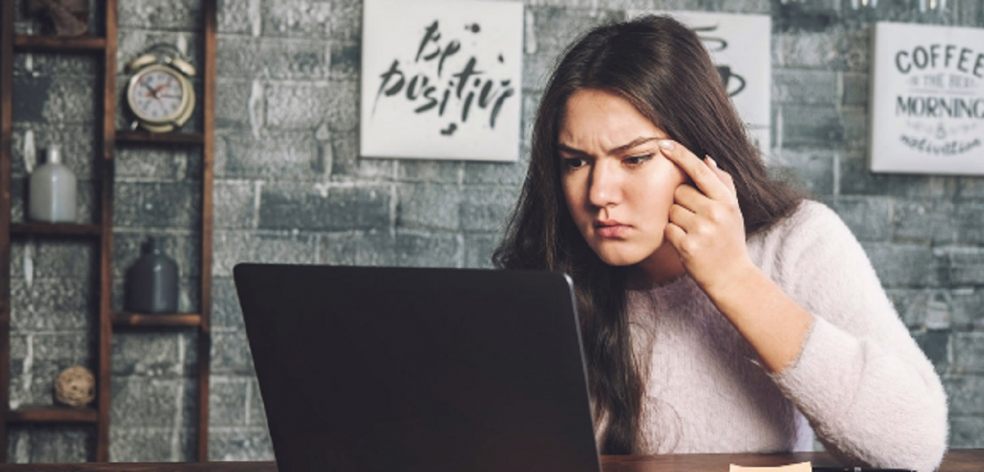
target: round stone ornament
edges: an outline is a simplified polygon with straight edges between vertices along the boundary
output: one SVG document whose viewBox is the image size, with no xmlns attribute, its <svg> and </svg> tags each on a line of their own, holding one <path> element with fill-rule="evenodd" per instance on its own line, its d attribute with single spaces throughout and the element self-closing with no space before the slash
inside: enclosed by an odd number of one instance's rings
<svg viewBox="0 0 984 472">
<path fill-rule="evenodd" d="M 57 376 L 54 387 L 55 393 L 55 398 L 57 402 L 73 407 L 84 407 L 93 401 L 95 396 L 95 381 L 94 376 L 90 370 L 81 366 L 73 366 L 64 370 Z"/>
</svg>

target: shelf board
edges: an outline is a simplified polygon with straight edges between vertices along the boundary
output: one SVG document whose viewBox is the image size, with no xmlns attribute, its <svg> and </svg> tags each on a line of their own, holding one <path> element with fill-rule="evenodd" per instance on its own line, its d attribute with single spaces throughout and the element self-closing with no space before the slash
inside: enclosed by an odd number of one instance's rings
<svg viewBox="0 0 984 472">
<path fill-rule="evenodd" d="M 52 223 L 15 223 L 10 225 L 10 231 L 13 236 L 37 236 L 60 237 L 97 237 L 101 235 L 102 231 L 100 225 L 92 224 Z"/>
<path fill-rule="evenodd" d="M 105 50 L 106 46 L 106 39 L 103 37 L 91 36 L 76 36 L 72 37 L 66 36 L 62 37 L 58 36 L 32 35 L 18 34 L 14 36 L 14 50 L 21 52 L 100 52 Z"/>
<path fill-rule="evenodd" d="M 201 325 L 201 315 L 197 313 L 172 313 L 150 314 L 126 313 L 118 313 L 113 315 L 112 322 L 115 327 L 124 328 L 135 328 L 150 327 L 154 328 L 167 327 L 197 327 Z"/>
<path fill-rule="evenodd" d="M 136 131 L 126 130 L 118 130 L 116 133 L 116 143 L 120 145 L 140 145 L 163 146 L 197 146 L 204 143 L 204 138 L 202 133 L 192 132 L 183 132 L 153 133 L 141 130 Z"/>
<path fill-rule="evenodd" d="M 7 415 L 7 422 L 14 423 L 98 423 L 98 412 L 92 408 L 75 408 L 64 406 L 26 406 L 10 411 Z"/>
</svg>

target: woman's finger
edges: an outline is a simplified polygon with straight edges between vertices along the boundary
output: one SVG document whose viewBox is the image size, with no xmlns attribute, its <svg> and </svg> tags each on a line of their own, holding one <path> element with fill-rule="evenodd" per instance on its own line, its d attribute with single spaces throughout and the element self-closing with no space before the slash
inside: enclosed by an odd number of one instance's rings
<svg viewBox="0 0 984 472">
<path fill-rule="evenodd" d="M 671 160 L 689 176 L 703 193 L 712 199 L 719 200 L 727 200 L 731 198 L 730 189 L 720 180 L 715 171 L 708 167 L 706 163 L 695 155 L 687 148 L 672 140 L 663 140 L 658 143 L 662 154 Z"/>
<path fill-rule="evenodd" d="M 675 189 L 674 194 L 674 202 L 682 206 L 693 213 L 700 214 L 707 212 L 710 208 L 713 201 L 690 184 L 682 184 Z"/>
<path fill-rule="evenodd" d="M 677 250 L 679 253 L 682 248 L 686 237 L 686 232 L 678 225 L 670 221 L 667 225 L 664 231 L 664 235 Z"/>
<path fill-rule="evenodd" d="M 732 192 L 732 194 L 736 194 L 736 188 L 733 179 L 730 174 L 725 171 L 719 167 L 714 159 L 710 155 L 705 155 L 705 161 L 718 177 Z"/>
<path fill-rule="evenodd" d="M 675 203 L 670 207 L 669 217 L 669 221 L 679 226 L 688 233 L 693 232 L 697 218 L 697 215 L 693 212 L 681 205 Z"/>
</svg>

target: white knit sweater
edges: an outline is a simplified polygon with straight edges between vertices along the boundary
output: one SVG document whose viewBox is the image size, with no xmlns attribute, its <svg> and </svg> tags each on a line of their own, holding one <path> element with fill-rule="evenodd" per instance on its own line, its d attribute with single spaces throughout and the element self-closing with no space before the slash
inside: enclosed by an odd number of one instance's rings
<svg viewBox="0 0 984 472">
<path fill-rule="evenodd" d="M 807 199 L 794 213 L 767 230 L 749 237 L 747 244 L 751 260 L 792 298 L 815 316 L 802 351 L 791 366 L 774 376 L 759 364 L 756 353 L 688 275 L 659 287 L 628 292 L 634 349 L 646 369 L 647 389 L 643 402 L 640 445 L 643 453 L 779 452 L 812 450 L 814 435 L 845 464 L 932 470 L 940 463 L 947 444 L 947 400 L 937 373 L 899 318 L 861 246 L 837 214 L 823 204 Z M 598 427 L 599 437 L 604 430 L 604 420 Z"/>
</svg>

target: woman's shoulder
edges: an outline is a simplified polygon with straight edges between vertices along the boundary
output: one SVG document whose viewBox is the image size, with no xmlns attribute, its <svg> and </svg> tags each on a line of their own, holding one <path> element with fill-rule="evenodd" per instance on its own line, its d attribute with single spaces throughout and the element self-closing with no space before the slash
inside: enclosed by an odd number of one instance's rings
<svg viewBox="0 0 984 472">
<path fill-rule="evenodd" d="M 804 198 L 789 215 L 777 221 L 764 232 L 784 237 L 803 235 L 815 235 L 814 230 L 834 230 L 839 231 L 847 228 L 838 214 L 825 203 L 815 200 Z"/>
<path fill-rule="evenodd" d="M 762 269 L 781 270 L 780 266 L 789 267 L 811 258 L 826 257 L 846 245 L 858 245 L 857 241 L 852 232 L 837 213 L 826 204 L 815 200 L 803 199 L 790 214 L 772 224 L 769 228 L 754 235 L 747 240 L 750 256 Z"/>
</svg>

